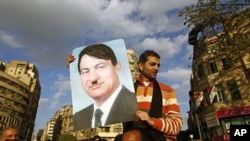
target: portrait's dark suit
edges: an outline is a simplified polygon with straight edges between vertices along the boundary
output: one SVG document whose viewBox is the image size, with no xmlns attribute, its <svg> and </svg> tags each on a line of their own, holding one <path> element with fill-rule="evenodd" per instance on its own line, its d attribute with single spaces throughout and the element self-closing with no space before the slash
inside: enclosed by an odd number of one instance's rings
<svg viewBox="0 0 250 141">
<path fill-rule="evenodd" d="M 137 109 L 137 103 L 135 94 L 129 91 L 126 87 L 122 86 L 122 88 L 111 107 L 110 112 L 104 125 L 119 123 L 127 121 L 133 121 L 135 118 L 136 113 Z M 92 104 L 89 106 L 79 111 L 73 115 L 74 125 L 74 130 L 79 130 L 89 128 L 93 128 L 91 127 L 92 123 L 92 118 L 94 111 L 94 105 Z"/>
</svg>

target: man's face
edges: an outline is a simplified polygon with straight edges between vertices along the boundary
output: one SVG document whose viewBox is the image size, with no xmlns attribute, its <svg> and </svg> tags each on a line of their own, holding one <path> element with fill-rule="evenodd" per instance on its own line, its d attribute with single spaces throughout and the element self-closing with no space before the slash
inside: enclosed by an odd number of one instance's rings
<svg viewBox="0 0 250 141">
<path fill-rule="evenodd" d="M 150 56 L 146 59 L 148 60 L 143 64 L 144 63 L 139 63 L 139 68 L 141 72 L 142 76 L 145 82 L 146 81 L 150 81 L 155 80 L 160 66 L 160 59 L 156 57 L 152 56 Z"/>
<path fill-rule="evenodd" d="M 8 129 L 4 131 L 1 139 L 0 140 L 1 141 L 19 141 L 19 134 L 17 130 L 12 128 Z"/>
<path fill-rule="evenodd" d="M 81 83 L 84 89 L 88 95 L 94 99 L 97 103 L 102 104 L 115 90 L 119 85 L 120 84 L 119 79 L 119 75 L 120 67 L 119 63 L 115 66 L 113 66 L 111 60 L 98 59 L 87 55 L 83 55 L 81 59 L 80 64 L 80 73 Z"/>
</svg>

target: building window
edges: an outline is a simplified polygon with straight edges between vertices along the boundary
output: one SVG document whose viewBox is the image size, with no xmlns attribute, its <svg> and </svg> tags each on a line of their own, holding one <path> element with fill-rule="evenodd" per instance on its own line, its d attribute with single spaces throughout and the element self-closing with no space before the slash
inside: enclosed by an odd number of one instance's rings
<svg viewBox="0 0 250 141">
<path fill-rule="evenodd" d="M 231 118 L 231 125 L 244 125 L 244 121 L 243 117 L 233 117 L 235 118 Z"/>
<path fill-rule="evenodd" d="M 224 58 L 222 59 L 221 59 L 224 71 L 225 70 L 230 69 L 231 65 L 230 61 L 228 60 L 230 59 Z"/>
<path fill-rule="evenodd" d="M 230 119 L 225 119 L 225 124 L 226 132 L 229 133 L 230 133 L 230 126 L 231 122 L 230 124 Z"/>
<path fill-rule="evenodd" d="M 104 129 L 104 132 L 110 132 L 110 127 L 104 127 L 103 131 Z"/>
<path fill-rule="evenodd" d="M 218 72 L 217 66 L 215 61 L 213 61 L 209 63 L 210 69 L 212 73 L 214 73 Z"/>
<path fill-rule="evenodd" d="M 220 89 L 216 92 L 218 92 L 218 101 L 225 101 L 226 100 L 226 96 L 225 95 L 224 90 Z"/>
<path fill-rule="evenodd" d="M 217 86 L 216 84 L 217 92 L 217 100 L 220 101 L 225 101 L 226 100 L 226 96 L 224 91 L 225 91 L 222 85 L 223 84 L 218 84 Z"/>
<path fill-rule="evenodd" d="M 204 98 L 202 101 L 202 105 L 205 107 L 211 104 L 209 94 L 207 91 L 208 90 L 203 90 L 203 94 Z"/>
<path fill-rule="evenodd" d="M 198 78 L 200 78 L 200 79 L 204 77 L 204 72 L 202 64 L 199 64 L 198 67 Z"/>
<path fill-rule="evenodd" d="M 245 123 L 246 125 L 250 125 L 250 116 L 246 116 L 245 119 Z"/>
<path fill-rule="evenodd" d="M 241 97 L 240 92 L 238 88 L 237 83 L 235 80 L 230 80 L 232 81 L 227 82 L 228 87 L 231 94 L 231 100 L 237 100 L 241 99 Z"/>
</svg>

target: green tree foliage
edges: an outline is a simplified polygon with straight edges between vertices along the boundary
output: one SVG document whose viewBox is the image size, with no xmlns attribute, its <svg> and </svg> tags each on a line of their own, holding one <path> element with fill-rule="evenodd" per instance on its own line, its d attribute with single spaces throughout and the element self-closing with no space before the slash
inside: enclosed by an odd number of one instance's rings
<svg viewBox="0 0 250 141">
<path fill-rule="evenodd" d="M 250 45 L 249 36 L 249 31 L 247 34 L 245 29 L 250 27 L 250 23 L 249 19 L 250 15 L 249 5 L 250 3 L 246 3 L 242 0 L 229 0 L 223 3 L 223 0 L 198 0 L 198 3 L 185 8 L 183 11 L 180 11 L 179 16 L 184 16 L 185 20 L 184 24 L 190 27 L 194 27 L 198 31 L 202 32 L 203 39 L 214 35 L 219 36 L 221 46 L 226 46 L 230 45 L 232 47 L 239 47 L 243 48 Z M 242 11 L 245 11 L 243 15 Z M 224 34 L 217 34 L 222 33 Z"/>
<path fill-rule="evenodd" d="M 58 141 L 77 141 L 77 138 L 74 136 L 70 134 L 62 134 L 64 135 L 60 135 Z"/>
<path fill-rule="evenodd" d="M 37 141 L 41 141 L 41 136 L 43 135 L 43 131 L 45 130 L 41 129 L 38 131 L 38 132 L 36 137 Z"/>
<path fill-rule="evenodd" d="M 184 17 L 184 25 L 192 28 L 192 32 L 195 37 L 194 44 L 198 51 L 204 50 L 207 46 L 204 39 L 208 39 L 211 37 L 217 37 L 216 45 L 214 46 L 219 53 L 222 53 L 225 55 L 232 65 L 231 69 L 236 69 L 241 63 L 241 66 L 245 66 L 243 60 L 243 58 L 248 52 L 250 55 L 250 2 L 245 0 L 198 0 L 197 4 L 189 6 L 180 11 L 179 16 Z M 247 89 L 246 90 L 243 98 L 249 98 L 249 90 L 250 76 L 250 71 L 243 67 L 245 75 L 249 80 L 245 85 Z M 195 55 L 200 55 L 200 51 L 196 53 L 194 49 L 194 57 L 194 58 L 198 58 Z M 221 55 L 223 54 L 216 54 Z"/>
</svg>

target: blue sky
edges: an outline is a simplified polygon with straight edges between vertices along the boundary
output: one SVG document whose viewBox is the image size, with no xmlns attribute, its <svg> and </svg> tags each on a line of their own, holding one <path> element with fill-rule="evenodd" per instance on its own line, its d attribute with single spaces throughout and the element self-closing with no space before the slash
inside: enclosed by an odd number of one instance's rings
<svg viewBox="0 0 250 141">
<path fill-rule="evenodd" d="M 198 0 L 180 0 L 176 1 L 156 0 L 90 0 L 32 0 L 0 0 L 0 60 L 8 63 L 12 60 L 25 60 L 36 65 L 39 70 L 40 83 L 42 88 L 35 126 L 35 133 L 40 129 L 44 129 L 47 123 L 53 116 L 56 111 L 67 104 L 72 104 L 70 82 L 69 70 L 65 65 L 66 57 L 74 49 L 81 46 L 118 39 L 124 39 L 127 48 L 134 48 L 139 55 L 144 49 L 153 49 L 161 54 L 161 67 L 158 76 L 158 80 L 172 86 L 176 91 L 184 122 L 183 130 L 187 129 L 186 121 L 189 108 L 188 99 L 189 101 L 188 92 L 190 89 L 190 83 L 191 68 L 187 67 L 193 63 L 188 59 L 192 54 L 192 46 L 188 45 L 188 35 L 189 29 L 183 25 L 183 17 L 178 17 L 179 11 L 188 5 L 195 4 Z"/>
</svg>

